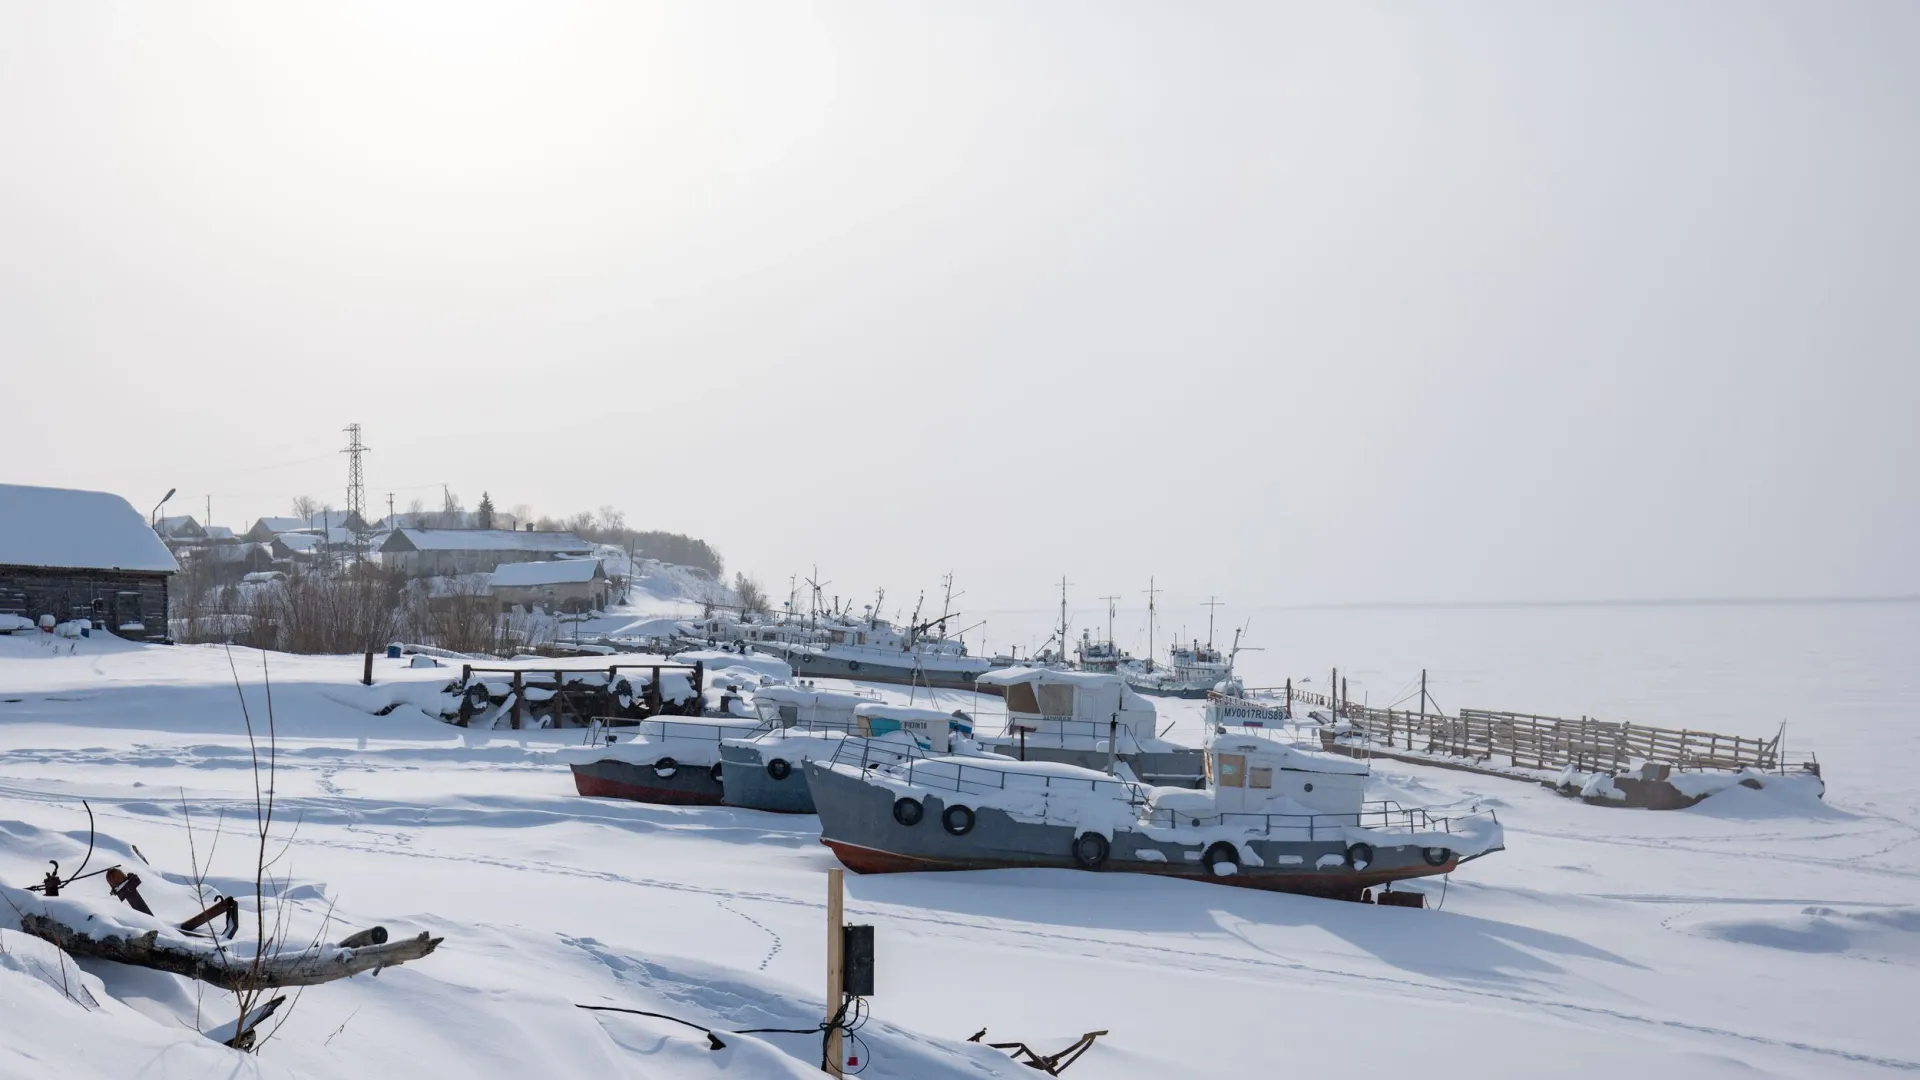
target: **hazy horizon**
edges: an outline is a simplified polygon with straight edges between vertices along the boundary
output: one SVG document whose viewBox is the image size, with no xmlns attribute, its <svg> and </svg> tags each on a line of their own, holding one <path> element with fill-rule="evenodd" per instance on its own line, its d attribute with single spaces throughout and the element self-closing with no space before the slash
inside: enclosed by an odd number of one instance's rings
<svg viewBox="0 0 1920 1080">
<path fill-rule="evenodd" d="M 634 527 L 691 533 L 783 599 L 790 573 L 818 571 L 843 595 L 907 600 L 952 571 L 970 607 L 1044 610 L 1065 573 L 1077 610 L 1157 581 L 1170 605 L 1219 595 L 1242 609 L 1350 604 L 1623 603 L 1657 599 L 1910 598 L 1920 593 L 1920 302 L 1919 6 L 1900 3 L 1637 3 L 1546 9 L 1517 3 L 885 6 L 740 4 L 34 4 L 0 3 L 0 313 L 9 446 L 0 481 L 112 490 L 145 512 L 172 486 L 169 510 L 240 528 L 304 495 L 344 504 L 346 424 L 364 425 L 369 510 L 455 494 L 558 516 L 613 504 Z"/>
</svg>

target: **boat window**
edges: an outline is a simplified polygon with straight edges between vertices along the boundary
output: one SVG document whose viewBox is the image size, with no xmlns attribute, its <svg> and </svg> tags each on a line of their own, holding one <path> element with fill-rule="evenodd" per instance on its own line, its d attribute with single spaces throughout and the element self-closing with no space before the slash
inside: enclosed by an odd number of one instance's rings
<svg viewBox="0 0 1920 1080">
<path fill-rule="evenodd" d="M 790 727 L 798 722 L 798 705 L 783 704 L 777 707 L 779 720 L 783 727 Z"/>
<path fill-rule="evenodd" d="M 1039 712 L 1047 716 L 1069 716 L 1073 715 L 1074 687 L 1065 685 L 1040 685 L 1038 689 Z"/>
<path fill-rule="evenodd" d="M 1247 775 L 1248 787 L 1259 789 L 1270 789 L 1272 785 L 1272 776 L 1273 770 L 1269 767 L 1261 767 L 1257 766 L 1249 769 Z"/>
<path fill-rule="evenodd" d="M 1218 754 L 1218 786 L 1240 788 L 1246 785 L 1245 755 L 1235 754 Z"/>
<path fill-rule="evenodd" d="M 1006 687 L 1005 697 L 1009 713 L 1040 714 L 1041 710 L 1035 695 L 1033 683 L 1016 683 Z"/>
</svg>

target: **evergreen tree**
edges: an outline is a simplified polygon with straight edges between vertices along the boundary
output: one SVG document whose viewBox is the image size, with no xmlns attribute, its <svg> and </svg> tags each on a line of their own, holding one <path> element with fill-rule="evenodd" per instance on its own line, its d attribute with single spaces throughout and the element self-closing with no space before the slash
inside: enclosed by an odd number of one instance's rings
<svg viewBox="0 0 1920 1080">
<path fill-rule="evenodd" d="M 476 512 L 476 523 L 479 529 L 494 529 L 495 508 L 488 493 L 484 491 Z"/>
</svg>

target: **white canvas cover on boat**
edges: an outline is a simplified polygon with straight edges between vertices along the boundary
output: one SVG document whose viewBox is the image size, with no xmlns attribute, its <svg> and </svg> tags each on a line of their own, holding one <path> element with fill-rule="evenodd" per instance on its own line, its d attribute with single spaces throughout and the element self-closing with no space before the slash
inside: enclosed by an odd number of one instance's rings
<svg viewBox="0 0 1920 1080">
<path fill-rule="evenodd" d="M 990 672 L 978 679 L 979 684 L 1002 687 L 1010 727 L 1059 735 L 1078 734 L 1104 735 L 1106 727 L 1115 720 L 1139 741 L 1154 737 L 1156 713 L 1153 704 L 1131 690 L 1118 674 L 1035 668 L 1015 668 Z"/>
</svg>

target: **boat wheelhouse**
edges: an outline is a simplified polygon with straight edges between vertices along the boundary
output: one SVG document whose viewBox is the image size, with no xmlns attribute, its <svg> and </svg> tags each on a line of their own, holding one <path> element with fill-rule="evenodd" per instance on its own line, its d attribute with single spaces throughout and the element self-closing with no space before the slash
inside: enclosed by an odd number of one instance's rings
<svg viewBox="0 0 1920 1080">
<path fill-rule="evenodd" d="M 1201 752 L 1158 737 L 1155 706 L 1133 691 L 1119 675 L 1045 668 L 1009 668 L 988 673 L 977 680 L 984 693 L 998 692 L 1006 706 L 1001 733 L 979 737 L 984 748 L 1019 759 L 1058 762 L 1104 772 L 1124 772 L 1129 777 L 1152 785 L 1195 787 L 1202 782 Z"/>
</svg>

